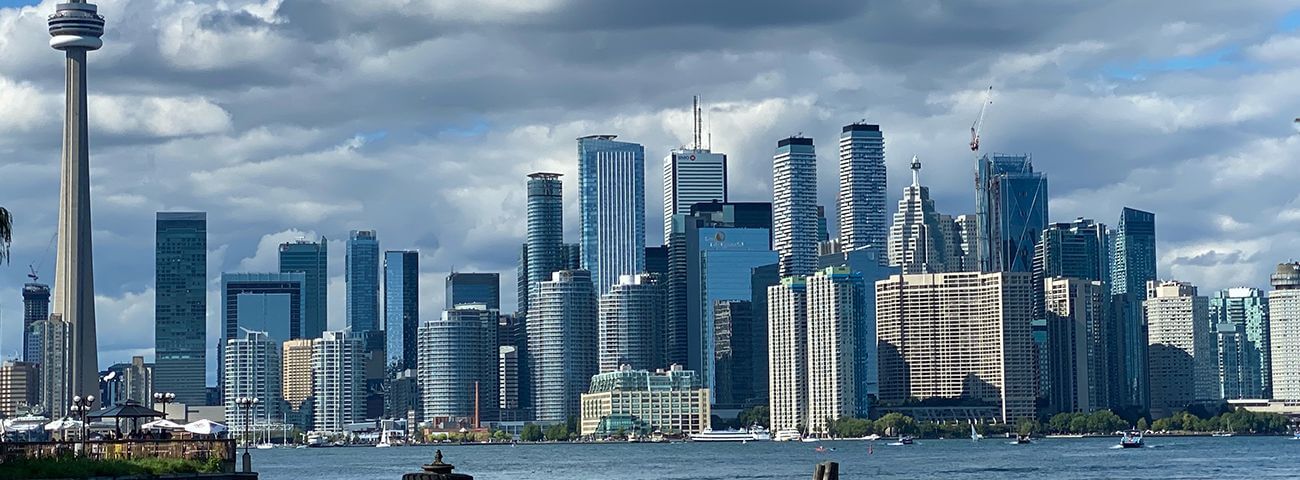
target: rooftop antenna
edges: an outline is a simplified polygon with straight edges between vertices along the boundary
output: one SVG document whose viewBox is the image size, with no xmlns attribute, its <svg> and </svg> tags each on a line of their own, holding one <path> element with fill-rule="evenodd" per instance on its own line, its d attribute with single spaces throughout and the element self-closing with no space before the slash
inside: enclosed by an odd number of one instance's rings
<svg viewBox="0 0 1300 480">
<path fill-rule="evenodd" d="M 711 150 L 712 139 L 711 138 L 711 110 L 707 119 L 707 140 L 708 144 L 706 148 Z M 1296 120 L 1300 122 L 1300 118 Z M 1300 126 L 1298 122 L 1297 126 Z"/>
<path fill-rule="evenodd" d="M 699 104 L 699 95 L 693 95 L 693 105 L 692 109 L 693 115 L 693 149 L 699 150 L 703 147 L 701 137 L 702 131 L 701 112 Z"/>
</svg>

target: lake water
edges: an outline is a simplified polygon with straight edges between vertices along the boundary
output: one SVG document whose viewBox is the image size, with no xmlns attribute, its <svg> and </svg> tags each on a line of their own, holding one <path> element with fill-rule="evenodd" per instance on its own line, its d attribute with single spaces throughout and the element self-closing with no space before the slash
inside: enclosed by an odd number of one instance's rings
<svg viewBox="0 0 1300 480">
<path fill-rule="evenodd" d="M 1190 437 L 1182 438 L 1147 438 L 1147 449 L 1118 449 L 1113 438 L 1065 439 L 1041 439 L 1030 445 L 1011 445 L 1004 439 L 986 439 L 976 443 L 966 440 L 920 440 L 914 446 L 891 446 L 877 441 L 869 454 L 867 441 L 821 442 L 829 451 L 819 454 L 814 443 L 758 442 L 743 444 L 631 444 L 458 445 L 380 448 L 367 447 L 253 450 L 253 465 L 262 480 L 399 480 L 403 473 L 418 471 L 421 464 L 432 462 L 435 448 L 442 448 L 446 462 L 456 465 L 456 472 L 473 475 L 476 480 L 587 479 L 645 480 L 766 479 L 808 479 L 816 463 L 828 460 L 840 462 L 842 479 L 994 479 L 1001 478 L 1064 479 L 1141 479 L 1152 478 L 1209 479 L 1239 478 L 1260 479 L 1300 479 L 1300 442 L 1286 437 Z"/>
</svg>

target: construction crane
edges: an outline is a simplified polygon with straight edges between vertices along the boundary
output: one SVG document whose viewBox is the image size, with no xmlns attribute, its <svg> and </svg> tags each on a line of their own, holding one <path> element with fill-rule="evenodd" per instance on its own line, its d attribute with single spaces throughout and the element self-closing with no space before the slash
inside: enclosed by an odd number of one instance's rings
<svg viewBox="0 0 1300 480">
<path fill-rule="evenodd" d="M 31 279 L 31 283 L 36 283 L 39 279 L 36 268 L 34 264 L 29 264 L 29 272 L 26 276 Z"/>
<path fill-rule="evenodd" d="M 972 125 L 970 130 L 971 136 L 969 145 L 972 152 L 978 152 L 980 145 L 980 135 L 986 111 L 987 106 L 992 103 L 992 96 L 993 88 L 991 85 L 986 91 L 985 100 L 982 104 L 978 118 Z"/>
</svg>

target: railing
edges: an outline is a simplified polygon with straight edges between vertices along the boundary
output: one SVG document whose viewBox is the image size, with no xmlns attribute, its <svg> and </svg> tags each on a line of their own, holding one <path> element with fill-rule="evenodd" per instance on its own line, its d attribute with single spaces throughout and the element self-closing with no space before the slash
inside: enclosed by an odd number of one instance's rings
<svg viewBox="0 0 1300 480">
<path fill-rule="evenodd" d="M 174 439 L 172 440 L 139 440 L 89 441 L 85 443 L 86 455 L 91 458 L 100 459 L 166 458 L 204 461 L 219 459 L 233 470 L 237 450 L 234 439 Z M 25 458 L 50 458 L 76 455 L 80 449 L 80 442 L 0 442 L 0 463 Z"/>
</svg>

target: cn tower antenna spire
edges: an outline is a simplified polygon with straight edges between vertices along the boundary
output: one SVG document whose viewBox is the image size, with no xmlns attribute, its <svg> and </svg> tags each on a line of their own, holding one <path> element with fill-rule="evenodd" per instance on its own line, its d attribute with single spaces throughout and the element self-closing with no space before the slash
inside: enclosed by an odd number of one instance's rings
<svg viewBox="0 0 1300 480">
<path fill-rule="evenodd" d="M 703 148 L 702 137 L 702 123 L 699 96 L 695 95 L 693 98 L 693 105 L 692 109 L 693 117 L 693 149 L 699 150 Z"/>
</svg>

